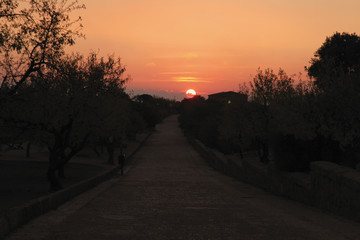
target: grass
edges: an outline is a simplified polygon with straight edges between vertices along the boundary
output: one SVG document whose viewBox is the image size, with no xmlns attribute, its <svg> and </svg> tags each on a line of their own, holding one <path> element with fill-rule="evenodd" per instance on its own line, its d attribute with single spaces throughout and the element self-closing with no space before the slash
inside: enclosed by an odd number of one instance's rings
<svg viewBox="0 0 360 240">
<path fill-rule="evenodd" d="M 2 152 L 0 158 L 0 215 L 3 215 L 9 208 L 21 205 L 31 200 L 49 194 L 49 185 L 46 176 L 48 165 L 46 152 L 38 152 L 34 153 L 32 158 L 28 159 L 25 158 L 22 150 L 15 150 L 17 151 Z M 83 180 L 94 176 L 109 168 L 109 167 L 103 159 L 83 153 L 80 157 L 75 158 L 73 162 L 68 163 L 65 168 L 65 174 L 66 178 L 61 180 L 64 188 Z"/>
</svg>

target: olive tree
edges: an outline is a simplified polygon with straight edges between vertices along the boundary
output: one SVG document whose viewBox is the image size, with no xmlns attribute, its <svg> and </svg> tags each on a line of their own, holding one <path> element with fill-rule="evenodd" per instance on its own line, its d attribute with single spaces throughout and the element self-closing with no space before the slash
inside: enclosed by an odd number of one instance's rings
<svg viewBox="0 0 360 240">
<path fill-rule="evenodd" d="M 316 51 L 310 66 L 306 68 L 310 77 L 314 79 L 315 86 L 318 90 L 316 99 L 318 116 L 317 121 L 319 126 L 317 133 L 322 138 L 322 144 L 332 156 L 336 156 L 338 162 L 342 161 L 346 164 L 354 167 L 358 161 L 360 142 L 360 127 L 358 119 L 360 118 L 360 112 L 358 107 L 360 86 L 360 38 L 357 34 L 341 33 L 336 33 L 327 38 L 320 48 Z"/>
<path fill-rule="evenodd" d="M 74 19 L 70 19 L 70 13 L 74 10 L 84 8 L 84 5 L 79 4 L 78 1 L 69 2 L 66 0 L 27 0 L 23 1 L 15 0 L 0 0 L 0 83 L 2 88 L 7 87 L 6 93 L 13 94 L 17 91 L 19 87 L 35 73 L 42 74 L 45 67 L 55 67 L 54 60 L 59 59 L 64 53 L 64 48 L 75 43 L 77 37 L 82 36 L 81 31 L 82 26 L 80 22 L 82 18 Z"/>
<path fill-rule="evenodd" d="M 57 68 L 52 68 L 40 76 L 32 77 L 31 82 L 22 85 L 16 94 L 7 98 L 7 102 L 3 117 L 10 126 L 27 131 L 36 131 L 36 136 L 49 147 L 49 166 L 47 174 L 52 190 L 57 190 L 61 188 L 61 184 L 56 174 L 62 172 L 66 163 L 82 149 L 92 139 L 121 137 L 126 130 L 128 98 L 124 91 L 124 85 L 128 78 L 123 76 L 125 69 L 118 58 L 110 57 L 106 59 L 100 58 L 92 54 L 86 59 L 78 55 L 62 58 L 57 64 Z"/>
<path fill-rule="evenodd" d="M 271 125 L 273 118 L 273 112 L 270 110 L 275 103 L 287 99 L 289 94 L 291 94 L 293 87 L 293 79 L 290 77 L 280 68 L 277 74 L 271 69 L 265 69 L 265 72 L 259 68 L 255 76 L 250 84 L 250 98 L 252 102 L 251 113 L 256 120 L 252 123 L 256 126 L 255 137 L 257 145 L 257 150 L 261 161 L 265 162 L 269 162 L 269 142 Z"/>
</svg>

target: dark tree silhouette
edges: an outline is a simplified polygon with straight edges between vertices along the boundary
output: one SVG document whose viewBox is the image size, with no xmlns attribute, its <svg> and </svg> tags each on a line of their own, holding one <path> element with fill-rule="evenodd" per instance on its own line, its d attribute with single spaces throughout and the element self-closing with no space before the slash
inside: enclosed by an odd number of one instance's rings
<svg viewBox="0 0 360 240">
<path fill-rule="evenodd" d="M 143 95 L 138 95 L 133 98 L 134 102 L 136 103 L 135 105 L 135 109 L 139 112 L 149 128 L 153 128 L 161 121 L 163 116 L 162 116 L 158 102 L 156 97 L 154 97 L 148 94 L 141 94 Z"/>
<path fill-rule="evenodd" d="M 63 175 L 64 167 L 72 157 L 80 151 L 90 139 L 115 139 L 124 135 L 126 127 L 128 98 L 124 92 L 123 87 L 127 79 L 122 77 L 125 70 L 120 61 L 110 57 L 106 60 L 97 57 L 92 53 L 89 58 L 85 60 L 80 56 L 76 55 L 62 59 L 58 62 L 57 67 L 46 72 L 41 76 L 33 77 L 31 82 L 22 85 L 18 90 L 17 94 L 8 97 L 7 102 L 4 106 L 3 118 L 9 126 L 34 133 L 32 137 L 46 144 L 49 150 L 49 166 L 47 174 L 51 190 L 57 190 L 61 188 L 61 184 L 56 174 Z"/>
<path fill-rule="evenodd" d="M 309 76 L 314 77 L 316 86 L 325 91 L 334 84 L 334 81 L 339 81 L 340 76 L 349 75 L 360 70 L 360 37 L 354 33 L 353 34 L 337 32 L 330 37 L 327 37 L 325 41 L 319 49 L 315 53 L 314 58 L 311 59 L 311 65 L 305 69 L 308 71 Z"/>
<path fill-rule="evenodd" d="M 320 148 L 327 149 L 328 155 L 336 156 L 337 160 L 342 163 L 354 167 L 358 161 L 360 138 L 359 134 L 360 130 L 360 126 L 358 122 L 360 115 L 358 108 L 360 85 L 360 37 L 354 33 L 337 33 L 327 38 L 321 47 L 317 50 L 309 68 L 307 68 L 309 76 L 313 77 L 315 85 L 318 90 L 316 97 L 317 107 L 317 119 L 318 125 L 317 132 Z"/>
<path fill-rule="evenodd" d="M 1 87 L 7 86 L 7 93 L 14 94 L 17 90 L 32 74 L 37 73 L 41 74 L 45 67 L 54 67 L 53 61 L 60 58 L 64 53 L 64 46 L 75 44 L 75 38 L 81 36 L 80 31 L 82 27 L 80 23 L 80 18 L 74 20 L 70 18 L 70 13 L 76 9 L 84 8 L 84 6 L 79 4 L 78 1 L 69 2 L 66 0 L 32 0 L 20 1 L 16 0 L 8 1 L 0 1 L 0 55 L 0 81 Z M 22 6 L 27 8 L 20 9 Z"/>
<path fill-rule="evenodd" d="M 263 71 L 259 68 L 257 73 L 250 84 L 251 88 L 251 97 L 253 102 L 258 104 L 258 106 L 254 106 L 254 113 L 256 113 L 258 117 L 257 123 L 257 133 L 256 140 L 258 153 L 261 161 L 265 162 L 269 162 L 269 149 L 270 129 L 270 125 L 273 118 L 273 113 L 271 110 L 271 106 L 282 99 L 286 99 L 289 94 L 291 94 L 293 88 L 292 84 L 294 80 L 288 76 L 281 68 L 278 73 L 274 73 L 272 69 L 267 69 Z"/>
</svg>

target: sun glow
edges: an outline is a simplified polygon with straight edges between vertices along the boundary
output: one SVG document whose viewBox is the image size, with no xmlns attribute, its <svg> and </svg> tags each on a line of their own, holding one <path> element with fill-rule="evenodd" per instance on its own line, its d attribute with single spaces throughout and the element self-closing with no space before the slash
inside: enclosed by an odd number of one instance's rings
<svg viewBox="0 0 360 240">
<path fill-rule="evenodd" d="M 186 96 L 189 98 L 191 98 L 195 96 L 196 95 L 196 91 L 193 89 L 188 89 L 186 92 Z"/>
</svg>

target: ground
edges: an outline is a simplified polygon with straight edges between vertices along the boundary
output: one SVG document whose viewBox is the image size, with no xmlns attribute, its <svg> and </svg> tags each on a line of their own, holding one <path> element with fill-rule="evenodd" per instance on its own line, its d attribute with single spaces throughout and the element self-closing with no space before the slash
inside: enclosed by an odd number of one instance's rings
<svg viewBox="0 0 360 240">
<path fill-rule="evenodd" d="M 48 153 L 46 148 L 34 146 L 31 151 L 30 157 L 26 158 L 25 149 L 7 150 L 4 147 L 0 153 L 0 215 L 4 214 L 9 208 L 21 205 L 33 199 L 49 194 L 49 184 L 47 180 L 46 175 L 48 164 Z M 63 186 L 66 187 L 83 180 L 97 175 L 113 166 L 107 163 L 107 156 L 104 152 L 99 158 L 91 149 L 85 149 L 76 156 L 66 165 L 65 172 L 66 178 L 62 180 Z M 126 141 L 128 148 L 124 151 L 128 155 L 132 153 L 143 139 L 147 136 L 148 132 L 137 135 L 137 140 L 133 141 Z M 118 153 L 116 151 L 115 159 Z"/>
<path fill-rule="evenodd" d="M 133 164 L 126 169 L 124 177 L 117 175 L 93 189 L 68 202 L 62 206 L 32 221 L 8 237 L 7 240 L 76 239 L 114 239 L 195 240 L 239 239 L 286 240 L 325 240 L 360 239 L 360 223 L 350 221 L 293 201 L 272 195 L 262 190 L 223 175 L 209 167 L 206 162 L 189 144 L 179 129 L 176 117 L 172 116 L 157 127 L 157 131 L 151 136 L 143 147 L 134 157 Z"/>
</svg>

